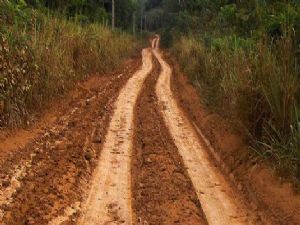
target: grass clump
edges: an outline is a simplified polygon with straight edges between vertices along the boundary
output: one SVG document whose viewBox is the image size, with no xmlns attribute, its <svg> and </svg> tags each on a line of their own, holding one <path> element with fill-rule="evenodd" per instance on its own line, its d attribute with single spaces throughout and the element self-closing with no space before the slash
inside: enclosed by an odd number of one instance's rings
<svg viewBox="0 0 300 225">
<path fill-rule="evenodd" d="M 54 97 L 62 94 L 73 86 L 76 81 L 86 78 L 86 76 L 92 73 L 106 71 L 116 66 L 125 57 L 133 53 L 137 49 L 136 43 L 133 37 L 123 32 L 118 30 L 114 32 L 96 23 L 92 24 L 84 24 L 66 19 L 60 15 L 46 15 L 40 11 L 30 8 L 22 0 L 17 3 L 10 1 L 1 1 L 0 6 L 0 123 L 0 127 L 14 127 L 22 124 L 31 118 L 33 113 L 43 108 L 48 101 Z"/>
</svg>

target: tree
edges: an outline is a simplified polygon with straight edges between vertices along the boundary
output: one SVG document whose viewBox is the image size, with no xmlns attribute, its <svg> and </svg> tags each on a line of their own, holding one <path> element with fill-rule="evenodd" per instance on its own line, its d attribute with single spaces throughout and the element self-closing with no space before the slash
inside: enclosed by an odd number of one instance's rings
<svg viewBox="0 0 300 225">
<path fill-rule="evenodd" d="M 112 0 L 112 28 L 114 31 L 115 27 L 115 0 Z"/>
</svg>

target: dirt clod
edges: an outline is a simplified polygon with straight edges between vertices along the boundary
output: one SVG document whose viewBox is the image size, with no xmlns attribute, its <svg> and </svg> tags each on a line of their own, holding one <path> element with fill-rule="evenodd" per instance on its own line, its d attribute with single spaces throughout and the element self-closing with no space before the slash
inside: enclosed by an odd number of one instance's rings
<svg viewBox="0 0 300 225">
<path fill-rule="evenodd" d="M 6 188 L 7 187 L 10 185 L 10 181 L 6 180 L 5 179 L 2 183 L 2 187 Z"/>
<path fill-rule="evenodd" d="M 88 161 L 90 161 L 93 157 L 92 153 L 89 151 L 88 151 L 84 154 L 84 158 Z"/>
</svg>

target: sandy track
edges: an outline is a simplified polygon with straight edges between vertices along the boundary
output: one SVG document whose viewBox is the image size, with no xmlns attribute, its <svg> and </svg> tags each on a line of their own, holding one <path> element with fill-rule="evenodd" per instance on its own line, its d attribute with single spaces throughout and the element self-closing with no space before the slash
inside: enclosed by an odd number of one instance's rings
<svg viewBox="0 0 300 225">
<path fill-rule="evenodd" d="M 133 209 L 136 220 L 134 224 L 142 225 L 146 224 L 151 225 L 168 225 L 172 224 L 193 225 L 207 225 L 206 220 L 191 181 L 187 173 L 184 168 L 181 156 L 180 156 L 162 117 L 160 111 L 155 93 L 155 87 L 160 71 L 160 64 L 154 59 L 154 70 L 145 82 L 140 95 L 137 101 L 135 113 L 135 122 L 134 139 L 132 163 L 132 185 Z"/>
<path fill-rule="evenodd" d="M 108 132 L 105 140 L 97 167 L 94 175 L 90 192 L 83 210 L 83 214 L 78 223 L 80 225 L 125 224 L 132 224 L 131 195 L 131 181 L 130 170 L 132 145 L 133 127 L 133 114 L 136 101 L 145 79 L 152 69 L 152 56 L 150 48 L 142 50 L 143 62 L 142 68 L 138 71 L 130 78 L 125 86 L 121 91 L 118 98 L 115 103 L 115 109 L 110 123 Z"/>
<path fill-rule="evenodd" d="M 253 218 L 249 216 L 249 212 L 246 210 L 244 205 L 235 199 L 235 193 L 223 177 L 212 163 L 210 158 L 206 151 L 206 147 L 199 139 L 192 125 L 184 115 L 178 106 L 170 88 L 170 80 L 172 71 L 169 65 L 164 61 L 161 53 L 156 48 L 153 52 L 155 56 L 161 64 L 162 70 L 156 87 L 156 91 L 162 111 L 163 116 L 167 126 L 182 157 L 188 172 L 190 176 L 206 217 L 209 224 L 214 225 L 223 225 L 258 224 L 257 222 L 253 222 Z"/>
</svg>

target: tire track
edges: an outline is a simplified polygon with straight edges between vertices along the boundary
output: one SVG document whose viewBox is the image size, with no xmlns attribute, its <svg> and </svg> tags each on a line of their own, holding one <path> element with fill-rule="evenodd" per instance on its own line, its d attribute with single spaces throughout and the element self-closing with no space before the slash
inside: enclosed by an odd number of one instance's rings
<svg viewBox="0 0 300 225">
<path fill-rule="evenodd" d="M 143 62 L 142 68 L 138 71 L 130 78 L 125 86 L 121 91 L 118 98 L 115 103 L 115 109 L 109 127 L 97 167 L 94 174 L 92 184 L 85 204 L 83 210 L 82 215 L 77 224 L 82 225 L 123 224 L 127 225 L 132 224 L 131 191 L 131 179 L 130 170 L 133 132 L 133 119 L 134 109 L 136 101 L 145 79 L 152 69 L 152 56 L 150 48 L 142 50 Z"/>
<path fill-rule="evenodd" d="M 156 88 L 156 93 L 158 97 L 161 110 L 166 124 L 183 159 L 196 191 L 209 224 L 214 225 L 227 225 L 260 224 L 251 216 L 244 205 L 236 200 L 234 190 L 231 189 L 229 185 L 212 163 L 210 158 L 203 143 L 199 141 L 198 137 L 193 127 L 184 115 L 179 108 L 170 88 L 170 79 L 172 72 L 171 68 L 163 59 L 162 54 L 156 49 L 152 51 L 161 65 L 162 69 Z"/>
<path fill-rule="evenodd" d="M 135 224 L 142 225 L 146 224 L 153 225 L 168 225 L 173 224 L 196 225 L 206 225 L 207 223 L 191 181 L 184 168 L 181 156 L 180 156 L 162 117 L 155 94 L 155 87 L 159 74 L 160 68 L 159 63 L 155 60 L 154 69 L 150 76 L 146 80 L 140 96 L 137 101 L 135 116 L 135 125 L 134 144 L 132 166 L 132 177 L 133 207 L 135 214 Z"/>
</svg>

